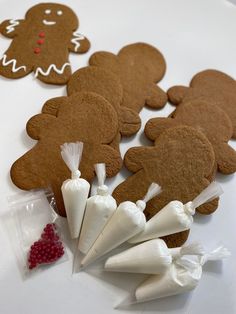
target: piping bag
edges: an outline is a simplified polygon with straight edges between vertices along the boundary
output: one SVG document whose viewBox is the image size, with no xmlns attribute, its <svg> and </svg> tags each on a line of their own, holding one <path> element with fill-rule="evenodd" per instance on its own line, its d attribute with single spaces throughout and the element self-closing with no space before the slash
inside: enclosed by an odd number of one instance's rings
<svg viewBox="0 0 236 314">
<path fill-rule="evenodd" d="M 160 275 L 153 275 L 149 276 L 146 280 L 141 283 L 132 294 L 128 296 L 121 302 L 114 307 L 119 308 L 130 305 L 157 299 L 165 297 L 170 296 L 181 294 L 195 289 L 199 282 L 201 278 L 202 274 L 202 267 L 209 261 L 214 261 L 223 259 L 228 257 L 231 255 L 227 248 L 220 246 L 214 250 L 202 256 L 192 257 L 181 257 L 173 262 L 166 272 Z"/>
<path fill-rule="evenodd" d="M 86 254 L 104 227 L 107 222 L 110 218 L 116 209 L 117 205 L 116 200 L 110 195 L 108 191 L 108 187 L 104 184 L 106 177 L 106 169 L 104 163 L 99 163 L 95 165 L 95 171 L 98 179 L 98 183 L 97 194 L 88 198 L 86 205 L 85 213 L 79 240 L 79 250 L 84 254 Z"/>
<path fill-rule="evenodd" d="M 128 243 L 137 243 L 152 239 L 161 237 L 184 231 L 189 229 L 193 222 L 193 216 L 195 213 L 195 209 L 203 204 L 208 202 L 220 196 L 223 192 L 221 185 L 213 181 L 209 186 L 202 191 L 194 200 L 184 204 L 181 202 L 176 200 L 169 203 L 149 220 L 145 225 L 145 227 L 143 231 L 129 240 Z"/>
<path fill-rule="evenodd" d="M 143 200 L 139 200 L 135 203 L 128 201 L 122 202 L 118 207 L 103 229 L 85 257 L 81 260 L 81 269 L 87 266 L 99 258 L 113 249 L 117 247 L 144 229 L 146 221 L 146 217 L 143 213 L 147 202 L 161 192 L 161 189 L 159 185 L 153 182 L 149 187 L 148 191 Z"/>
<path fill-rule="evenodd" d="M 78 238 L 80 231 L 85 209 L 86 203 L 88 196 L 90 188 L 90 184 L 84 179 L 80 177 L 81 173 L 78 169 L 82 155 L 83 147 L 83 142 L 77 142 L 75 143 L 66 143 L 61 146 L 61 154 L 62 158 L 71 172 L 71 178 L 63 182 L 61 189 L 63 197 L 69 228 L 72 239 Z"/>
<path fill-rule="evenodd" d="M 188 255 L 199 255 L 199 256 L 204 254 L 203 248 L 198 244 L 192 244 L 181 247 L 169 249 L 163 239 L 153 239 L 133 247 L 113 256 L 109 257 L 105 263 L 104 267 L 106 271 L 125 272 L 133 273 L 154 274 L 161 274 L 165 272 L 171 265 L 173 261 L 178 259 L 183 256 Z"/>
</svg>

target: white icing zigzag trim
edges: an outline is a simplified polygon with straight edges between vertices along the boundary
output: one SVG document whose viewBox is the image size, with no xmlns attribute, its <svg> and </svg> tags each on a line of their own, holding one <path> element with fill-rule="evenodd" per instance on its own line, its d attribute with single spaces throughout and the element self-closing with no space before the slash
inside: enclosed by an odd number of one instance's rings
<svg viewBox="0 0 236 314">
<path fill-rule="evenodd" d="M 39 67 L 37 68 L 35 73 L 35 77 L 37 77 L 39 73 L 44 76 L 48 76 L 53 69 L 57 74 L 62 74 L 64 71 L 65 67 L 70 66 L 70 62 L 69 64 L 68 62 L 64 64 L 61 68 L 62 69 L 58 69 L 55 64 L 51 64 L 45 72 L 41 67 Z"/>
<path fill-rule="evenodd" d="M 2 60 L 2 64 L 3 66 L 7 66 L 12 63 L 12 72 L 14 73 L 20 70 L 20 69 L 24 69 L 25 72 L 26 70 L 26 66 L 19 66 L 17 69 L 16 65 L 17 61 L 14 59 L 10 59 L 12 60 L 7 61 L 7 56 L 8 55 L 4 54 L 1 60 Z"/>
<path fill-rule="evenodd" d="M 75 38 L 72 38 L 71 41 L 75 46 L 75 50 L 77 53 L 79 46 L 80 48 L 80 40 L 84 40 L 85 38 L 83 35 L 77 32 L 74 32 L 73 35 Z"/>
<path fill-rule="evenodd" d="M 13 20 L 13 19 L 9 21 L 10 23 L 11 24 L 6 27 L 7 33 L 9 33 L 15 30 L 15 26 L 19 25 L 21 23 L 19 21 L 15 20 Z"/>
<path fill-rule="evenodd" d="M 54 21 L 48 21 L 44 19 L 43 22 L 45 25 L 54 25 L 57 23 Z"/>
</svg>

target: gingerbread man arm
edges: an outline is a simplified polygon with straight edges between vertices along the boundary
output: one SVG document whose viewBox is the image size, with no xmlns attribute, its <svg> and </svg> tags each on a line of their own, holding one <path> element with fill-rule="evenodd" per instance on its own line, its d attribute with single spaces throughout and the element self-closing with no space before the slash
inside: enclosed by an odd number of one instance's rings
<svg viewBox="0 0 236 314">
<path fill-rule="evenodd" d="M 151 159 L 155 159 L 157 156 L 157 154 L 156 147 L 143 147 L 142 146 L 138 147 L 130 148 L 126 153 L 124 157 L 124 162 L 127 169 L 134 173 L 143 168 L 144 161 L 145 162 L 146 162 Z"/>
<path fill-rule="evenodd" d="M 162 132 L 171 127 L 177 126 L 178 124 L 175 119 L 169 118 L 152 118 L 146 123 L 144 131 L 147 138 L 153 141 L 155 141 Z"/>
<path fill-rule="evenodd" d="M 189 89 L 188 87 L 182 86 L 174 86 L 167 90 L 167 92 L 168 98 L 171 103 L 176 106 L 180 104 L 183 100 L 186 94 Z"/>
<path fill-rule="evenodd" d="M 139 115 L 134 111 L 128 108 L 124 107 L 120 107 L 119 112 L 120 132 L 123 136 L 129 136 L 134 134 L 137 133 L 141 126 L 141 121 Z"/>
<path fill-rule="evenodd" d="M 50 124 L 55 122 L 56 117 L 46 114 L 39 114 L 34 116 L 27 122 L 26 129 L 28 134 L 32 139 L 39 140 L 41 136 L 42 130 L 47 130 Z"/>
<path fill-rule="evenodd" d="M 10 38 L 11 38 L 15 37 L 18 33 L 19 27 L 23 20 L 16 20 L 10 19 L 12 20 L 7 20 L 3 21 L 0 25 L 0 33 L 4 36 Z"/>
<path fill-rule="evenodd" d="M 158 109 L 163 107 L 167 102 L 168 98 L 166 93 L 158 86 L 154 84 L 153 83 L 150 87 L 150 88 L 146 101 L 146 105 L 152 108 L 154 108 Z"/>
<path fill-rule="evenodd" d="M 218 167 L 219 171 L 225 174 L 231 174 L 235 172 L 236 172 L 236 151 L 226 143 L 219 144 L 221 145 L 215 146 L 214 147 L 218 163 Z"/>
<path fill-rule="evenodd" d="M 107 177 L 112 177 L 116 175 L 118 173 L 122 166 L 122 159 L 119 152 L 110 146 L 106 145 L 101 145 L 99 151 L 98 149 L 96 157 L 97 159 L 96 163 L 97 163 L 101 162 L 106 164 L 106 171 Z"/>
<path fill-rule="evenodd" d="M 90 47 L 90 43 L 88 39 L 83 35 L 77 32 L 74 32 L 69 47 L 69 51 L 76 53 L 84 53 L 88 51 Z"/>
<path fill-rule="evenodd" d="M 42 111 L 42 113 L 49 114 L 55 116 L 57 116 L 57 113 L 61 105 L 65 103 L 68 103 L 68 97 L 64 96 L 60 97 L 57 97 L 47 100 L 43 106 Z"/>
<path fill-rule="evenodd" d="M 42 163 L 42 156 L 40 153 L 40 145 L 38 142 L 32 149 L 27 152 L 17 160 L 14 163 L 11 168 L 10 173 L 11 178 L 15 185 L 24 190 L 28 190 L 48 187 L 48 184 L 40 170 L 40 163 Z"/>
</svg>

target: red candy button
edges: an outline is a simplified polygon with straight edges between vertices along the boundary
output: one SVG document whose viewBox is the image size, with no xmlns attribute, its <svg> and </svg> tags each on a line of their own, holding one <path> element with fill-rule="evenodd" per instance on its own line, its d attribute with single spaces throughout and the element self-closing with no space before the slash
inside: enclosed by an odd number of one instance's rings
<svg viewBox="0 0 236 314">
<path fill-rule="evenodd" d="M 40 32 L 38 36 L 41 38 L 44 38 L 45 37 L 45 33 L 44 32 Z"/>
<path fill-rule="evenodd" d="M 37 39 L 37 44 L 42 45 L 44 43 L 44 39 L 39 39 L 38 41 Z"/>
<path fill-rule="evenodd" d="M 35 54 L 39 54 L 41 50 L 39 47 L 35 47 L 37 48 L 34 48 L 34 52 Z"/>
</svg>

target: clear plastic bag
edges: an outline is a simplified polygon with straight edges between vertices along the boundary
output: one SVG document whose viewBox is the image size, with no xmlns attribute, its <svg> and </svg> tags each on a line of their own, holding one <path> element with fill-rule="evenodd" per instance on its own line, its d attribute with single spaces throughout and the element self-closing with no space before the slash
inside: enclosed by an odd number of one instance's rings
<svg viewBox="0 0 236 314">
<path fill-rule="evenodd" d="M 60 218 L 55 211 L 56 205 L 53 193 L 49 190 L 35 190 L 37 191 L 21 192 L 8 198 L 10 209 L 10 213 L 4 216 L 3 221 L 11 242 L 17 261 L 19 269 L 23 279 L 25 279 L 36 273 L 48 268 L 48 267 L 68 260 L 64 239 L 60 229 Z"/>
</svg>

